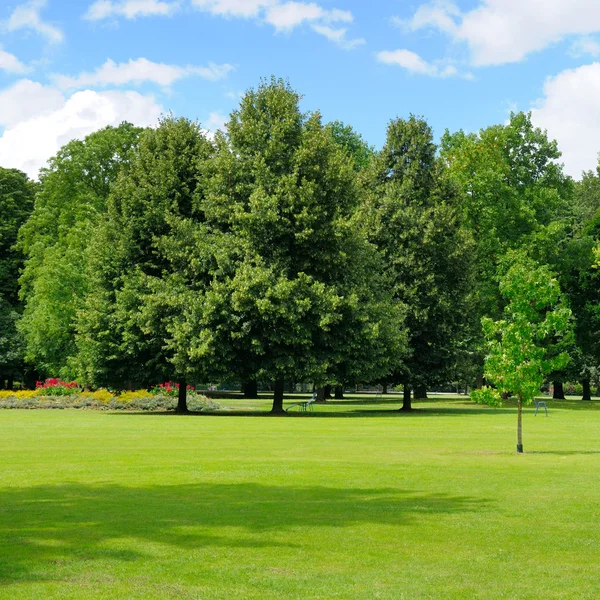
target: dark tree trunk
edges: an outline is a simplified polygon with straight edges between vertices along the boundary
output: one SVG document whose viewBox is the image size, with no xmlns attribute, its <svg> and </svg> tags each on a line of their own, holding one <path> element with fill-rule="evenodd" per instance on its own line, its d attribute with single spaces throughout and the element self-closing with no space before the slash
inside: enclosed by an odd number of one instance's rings
<svg viewBox="0 0 600 600">
<path fill-rule="evenodd" d="M 332 399 L 331 392 L 332 386 L 330 385 L 325 385 L 324 388 L 323 398 L 326 400 L 328 400 Z"/>
<path fill-rule="evenodd" d="M 342 385 L 336 385 L 335 388 L 335 393 L 334 398 L 337 400 L 343 400 L 344 398 L 344 389 Z"/>
<path fill-rule="evenodd" d="M 482 373 L 478 373 L 476 377 L 476 389 L 480 389 L 483 387 L 484 383 L 484 377 Z"/>
<path fill-rule="evenodd" d="M 591 387 L 590 380 L 585 378 L 582 382 L 583 389 L 583 393 L 582 400 L 587 401 L 591 401 Z"/>
<path fill-rule="evenodd" d="M 178 402 L 176 410 L 176 414 L 188 414 L 189 412 L 187 406 L 187 381 L 185 378 L 181 378 L 178 383 L 179 383 L 178 396 Z"/>
<path fill-rule="evenodd" d="M 249 399 L 254 399 L 258 398 L 258 385 L 256 380 L 252 380 L 244 383 L 242 387 L 243 387 L 244 398 Z"/>
<path fill-rule="evenodd" d="M 564 390 L 562 381 L 554 381 L 554 388 L 553 399 L 565 400 Z"/>
<path fill-rule="evenodd" d="M 388 384 L 386 383 L 385 382 L 382 386 L 382 394 L 388 394 Z"/>
<path fill-rule="evenodd" d="M 284 379 L 280 378 L 275 381 L 274 386 L 273 404 L 271 412 L 273 414 L 284 414 L 283 404 L 284 390 Z"/>
<path fill-rule="evenodd" d="M 415 399 L 427 399 L 427 393 L 426 386 L 422 385 L 418 385 L 416 386 L 415 387 Z"/>
<path fill-rule="evenodd" d="M 403 405 L 400 410 L 401 411 L 408 412 L 412 410 L 411 397 L 411 386 L 405 383 L 403 387 Z"/>
<path fill-rule="evenodd" d="M 9 376 L 7 379 L 6 385 L 6 389 L 10 391 L 12 391 L 14 387 L 14 378 L 13 376 Z"/>
<path fill-rule="evenodd" d="M 319 386 L 321 387 L 317 387 L 316 391 L 317 395 L 316 398 L 316 402 L 325 402 L 325 387 L 323 386 Z"/>
<path fill-rule="evenodd" d="M 0 380 L 0 390 L 4 390 L 7 389 L 6 382 L 6 380 L 2 377 Z"/>
</svg>

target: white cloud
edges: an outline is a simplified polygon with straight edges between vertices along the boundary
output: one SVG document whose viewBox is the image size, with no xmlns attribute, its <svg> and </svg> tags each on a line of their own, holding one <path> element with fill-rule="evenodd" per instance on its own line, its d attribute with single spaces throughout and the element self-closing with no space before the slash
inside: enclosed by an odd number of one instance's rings
<svg viewBox="0 0 600 600">
<path fill-rule="evenodd" d="M 276 4 L 279 0 L 192 0 L 192 4 L 198 8 L 209 12 L 215 15 L 246 18 L 257 17 L 261 11 L 263 9 Z"/>
<path fill-rule="evenodd" d="M 600 63 L 597 62 L 574 69 L 566 70 L 547 80 L 544 86 L 544 97 L 539 100 L 532 112 L 532 121 L 538 126 L 547 130 L 550 138 L 556 139 L 563 154 L 562 158 L 566 172 L 574 177 L 579 178 L 583 170 L 595 169 L 600 148 L 600 104 L 597 100 L 600 96 Z"/>
<path fill-rule="evenodd" d="M 366 43 L 366 40 L 362 38 L 346 39 L 347 29 L 345 28 L 337 28 L 339 29 L 332 28 L 326 25 L 313 25 L 312 29 L 316 32 L 322 35 L 342 48 L 346 50 L 350 50 Z"/>
<path fill-rule="evenodd" d="M 179 79 L 189 76 L 196 75 L 214 81 L 224 77 L 234 68 L 229 64 L 218 65 L 211 63 L 207 66 L 191 66 L 183 67 L 153 62 L 143 58 L 124 63 L 116 63 L 109 59 L 100 67 L 93 72 L 83 73 L 75 77 L 60 75 L 53 76 L 54 84 L 63 89 L 113 85 L 139 84 L 143 82 L 151 82 L 167 88 Z"/>
<path fill-rule="evenodd" d="M 27 71 L 28 67 L 18 60 L 17 57 L 11 54 L 4 51 L 0 47 L 0 70 L 6 71 L 10 73 L 23 73 Z"/>
<path fill-rule="evenodd" d="M 58 90 L 27 79 L 23 79 L 0 92 L 0 126 L 11 127 L 34 117 L 53 112 L 61 108 L 65 102 L 62 93 Z"/>
<path fill-rule="evenodd" d="M 159 0 L 126 0 L 119 2 L 114 2 L 110 0 L 96 0 L 89 8 L 82 18 L 93 21 L 122 16 L 128 19 L 134 19 L 138 17 L 151 16 L 168 16 L 177 11 L 180 7 L 180 2 L 166 2 Z"/>
<path fill-rule="evenodd" d="M 346 39 L 347 30 L 343 28 L 333 28 L 331 24 L 350 23 L 354 20 L 351 11 L 336 9 L 325 9 L 314 2 L 307 2 L 271 0 L 192 0 L 192 4 L 201 10 L 207 11 L 215 15 L 219 15 L 228 17 L 253 18 L 271 25 L 279 32 L 288 32 L 304 24 L 310 24 L 314 31 L 324 36 L 344 49 L 351 49 L 365 43 L 365 39 Z"/>
<path fill-rule="evenodd" d="M 22 120 L 11 119 L 0 139 L 0 166 L 22 169 L 32 177 L 36 177 L 41 167 L 66 143 L 75 138 L 81 138 L 107 125 L 116 125 L 125 120 L 141 126 L 153 125 L 164 110 L 151 96 L 143 96 L 133 91 L 118 92 L 114 91 L 98 92 L 88 90 L 75 93 L 67 99 L 63 98 L 60 106 L 56 105 L 56 97 L 46 88 L 45 100 L 40 100 L 38 107 L 30 115 L 24 114 Z M 21 89 L 21 99 L 26 100 L 32 88 L 33 81 Z M 13 100 L 19 101 L 18 95 L 13 89 Z"/>
<path fill-rule="evenodd" d="M 501 64 L 519 61 L 531 52 L 538 51 L 571 35 L 585 35 L 600 31 L 600 1 L 591 0 L 479 0 L 479 4 L 472 10 L 462 13 L 454 3 L 441 1 L 425 4 L 419 7 L 411 19 L 400 23 L 411 29 L 435 28 L 450 35 L 457 41 L 465 42 L 469 47 L 472 64 L 479 66 Z"/>
<path fill-rule="evenodd" d="M 458 71 L 454 65 L 440 65 L 428 62 L 423 59 L 417 54 L 411 51 L 404 49 L 390 51 L 382 51 L 377 54 L 377 59 L 381 62 L 385 64 L 400 66 L 412 73 L 445 78 L 459 75 Z M 470 73 L 463 77 L 471 78 Z"/>
<path fill-rule="evenodd" d="M 600 55 L 600 43 L 592 38 L 586 36 L 578 39 L 572 45 L 570 49 L 571 54 L 576 57 L 586 56 L 599 57 Z"/>
<path fill-rule="evenodd" d="M 265 18 L 266 22 L 272 25 L 278 30 L 290 30 L 300 25 L 305 22 L 312 22 L 319 21 L 327 23 L 352 22 L 353 18 L 350 12 L 337 9 L 330 10 L 326 10 L 314 3 L 308 3 L 291 1 L 282 4 L 278 4 L 268 9 Z"/>
<path fill-rule="evenodd" d="M 62 42 L 64 37 L 61 30 L 54 26 L 42 20 L 40 14 L 41 9 L 47 4 L 46 0 L 31 0 L 30 2 L 16 7 L 7 21 L 4 25 L 5 29 L 9 31 L 16 31 L 22 29 L 30 29 L 47 38 L 49 42 L 56 43 Z"/>
</svg>

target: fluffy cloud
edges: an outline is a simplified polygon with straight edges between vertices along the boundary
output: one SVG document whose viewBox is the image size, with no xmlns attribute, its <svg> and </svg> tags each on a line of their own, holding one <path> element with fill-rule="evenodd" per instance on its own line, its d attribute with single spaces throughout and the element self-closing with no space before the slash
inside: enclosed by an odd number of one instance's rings
<svg viewBox="0 0 600 600">
<path fill-rule="evenodd" d="M 344 49 L 352 49 L 364 43 L 363 39 L 346 39 L 347 30 L 343 28 L 332 28 L 331 24 L 342 23 L 350 23 L 354 20 L 352 13 L 346 10 L 334 9 L 326 9 L 313 2 L 307 2 L 271 0 L 192 0 L 192 4 L 201 10 L 207 11 L 215 15 L 243 18 L 254 18 L 271 25 L 278 31 L 288 32 L 304 24 L 310 24 L 313 30 L 317 33 L 324 36 Z"/>
<path fill-rule="evenodd" d="M 600 96 L 600 63 L 596 62 L 575 69 L 567 70 L 547 80 L 544 86 L 544 97 L 539 100 L 532 112 L 532 120 L 538 126 L 547 130 L 550 137 L 556 139 L 563 154 L 562 160 L 565 165 L 566 172 L 576 178 L 580 177 L 583 170 L 595 169 L 600 148 L 600 105 L 597 100 Z"/>
<path fill-rule="evenodd" d="M 61 30 L 54 26 L 43 21 L 40 15 L 41 9 L 47 4 L 46 0 L 31 0 L 30 2 L 16 7 L 5 24 L 5 28 L 9 31 L 16 31 L 22 29 L 27 29 L 32 30 L 45 37 L 52 43 L 60 43 L 63 39 L 63 34 Z"/>
<path fill-rule="evenodd" d="M 346 36 L 347 32 L 347 28 L 333 28 L 327 25 L 313 25 L 311 29 L 338 45 L 343 49 L 350 50 L 366 43 L 366 40 L 362 38 L 358 38 L 348 39 Z"/>
<path fill-rule="evenodd" d="M 126 0 L 119 2 L 114 2 L 110 0 L 98 0 L 92 4 L 84 15 L 84 19 L 95 21 L 115 17 L 124 17 L 128 19 L 133 19 L 137 17 L 150 16 L 167 16 L 172 14 L 178 10 L 180 6 L 180 2 L 164 2 L 160 0 Z"/>
<path fill-rule="evenodd" d="M 265 18 L 266 22 L 272 25 L 278 30 L 290 30 L 300 25 L 305 22 L 314 22 L 319 21 L 327 23 L 346 22 L 352 22 L 353 18 L 350 12 L 336 9 L 330 10 L 326 10 L 314 3 L 306 3 L 293 1 L 275 5 L 268 9 Z"/>
<path fill-rule="evenodd" d="M 172 85 L 177 80 L 188 76 L 195 75 L 214 81 L 224 77 L 234 68 L 229 64 L 218 65 L 211 63 L 207 66 L 197 67 L 193 66 L 183 67 L 153 62 L 143 58 L 118 64 L 109 59 L 101 67 L 90 73 L 83 73 L 75 77 L 70 77 L 62 75 L 56 75 L 52 78 L 57 86 L 64 89 L 113 85 L 118 86 L 132 83 L 137 84 L 144 82 L 152 82 L 165 87 Z"/>
<path fill-rule="evenodd" d="M 22 63 L 13 55 L 4 51 L 0 47 L 0 70 L 6 71 L 10 73 L 23 73 L 29 69 Z"/>
<path fill-rule="evenodd" d="M 442 0 L 420 6 L 409 21 L 395 20 L 411 30 L 435 28 L 448 34 L 457 41 L 465 42 L 469 47 L 472 64 L 479 66 L 517 62 L 532 52 L 540 50 L 571 35 L 585 35 L 600 31 L 600 3 L 596 0 L 531 0 L 479 0 L 479 4 L 472 10 L 462 13 L 456 4 Z"/>
<path fill-rule="evenodd" d="M 27 79 L 23 79 L 4 90 L 0 91 L 0 126 L 9 128 L 34 117 L 51 113 L 63 107 L 65 103 L 62 93 L 58 90 Z"/>
<path fill-rule="evenodd" d="M 390 51 L 382 51 L 377 54 L 377 59 L 384 64 L 394 65 L 399 66 L 413 73 L 426 75 L 434 77 L 450 77 L 458 75 L 458 71 L 453 65 L 439 66 L 436 64 L 427 62 L 414 52 L 404 49 Z M 471 78 L 468 74 L 466 77 Z"/>
<path fill-rule="evenodd" d="M 16 106 L 11 114 L 2 118 L 5 128 L 0 140 L 0 164 L 5 167 L 13 167 L 23 170 L 32 177 L 36 177 L 40 169 L 59 148 L 72 139 L 81 138 L 98 129 L 108 125 L 117 125 L 124 120 L 143 126 L 153 125 L 164 110 L 151 96 L 143 96 L 133 91 L 119 92 L 115 91 L 97 92 L 89 90 L 78 92 L 66 99 L 57 91 L 29 81 L 22 81 L 0 94 L 0 115 L 3 107 L 24 104 L 25 108 L 19 114 Z M 33 98 L 32 92 L 38 92 Z"/>
</svg>

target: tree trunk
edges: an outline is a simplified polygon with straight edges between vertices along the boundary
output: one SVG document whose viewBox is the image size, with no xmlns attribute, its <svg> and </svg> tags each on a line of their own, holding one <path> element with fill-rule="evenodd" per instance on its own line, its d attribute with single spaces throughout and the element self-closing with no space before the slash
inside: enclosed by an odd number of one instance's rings
<svg viewBox="0 0 600 600">
<path fill-rule="evenodd" d="M 386 383 L 385 382 L 382 386 L 382 394 L 388 394 L 388 384 Z"/>
<path fill-rule="evenodd" d="M 591 401 L 591 387 L 590 380 L 585 378 L 582 382 L 583 389 L 583 393 L 582 400 L 587 401 Z"/>
<path fill-rule="evenodd" d="M 554 388 L 553 399 L 565 400 L 564 390 L 562 381 L 554 381 Z"/>
<path fill-rule="evenodd" d="M 332 399 L 331 392 L 332 385 L 325 385 L 324 388 L 323 396 L 324 400 L 328 400 Z"/>
<path fill-rule="evenodd" d="M 480 389 L 483 387 L 484 383 L 484 378 L 483 373 L 478 373 L 476 377 L 476 389 Z"/>
<path fill-rule="evenodd" d="M 14 387 L 14 378 L 12 375 L 7 378 L 6 387 L 7 390 L 12 391 Z"/>
<path fill-rule="evenodd" d="M 271 412 L 273 414 L 284 414 L 283 404 L 284 390 L 284 379 L 280 378 L 275 381 L 274 386 L 273 404 Z"/>
<path fill-rule="evenodd" d="M 403 387 L 403 405 L 400 410 L 401 411 L 408 412 L 412 410 L 411 397 L 411 387 L 409 384 L 405 383 Z"/>
<path fill-rule="evenodd" d="M 257 381 L 251 380 L 243 384 L 243 391 L 245 399 L 258 399 L 258 386 Z"/>
<path fill-rule="evenodd" d="M 422 385 L 418 385 L 416 386 L 415 387 L 415 393 L 414 395 L 415 399 L 427 399 L 427 393 L 426 386 Z"/>
<path fill-rule="evenodd" d="M 187 406 L 187 382 L 185 378 L 181 378 L 179 381 L 178 398 L 178 402 L 176 410 L 176 414 L 188 414 L 189 412 Z"/>
<path fill-rule="evenodd" d="M 344 389 L 342 385 L 336 385 L 335 388 L 335 393 L 334 398 L 337 400 L 343 400 L 344 398 Z"/>
<path fill-rule="evenodd" d="M 517 453 L 523 453 L 522 432 L 522 399 L 520 394 L 517 399 L 518 420 L 517 423 Z"/>
<path fill-rule="evenodd" d="M 325 402 L 325 398 L 324 394 L 325 394 L 325 386 L 321 386 L 316 389 L 317 396 L 316 397 L 316 402 Z"/>
</svg>

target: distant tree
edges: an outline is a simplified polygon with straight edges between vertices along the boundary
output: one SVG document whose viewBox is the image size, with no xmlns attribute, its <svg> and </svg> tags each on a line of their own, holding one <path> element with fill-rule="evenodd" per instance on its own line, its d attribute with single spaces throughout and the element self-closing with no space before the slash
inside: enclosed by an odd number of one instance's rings
<svg viewBox="0 0 600 600">
<path fill-rule="evenodd" d="M 353 160 L 355 170 L 360 171 L 368 167 L 371 160 L 375 154 L 374 148 L 367 143 L 350 125 L 346 125 L 340 121 L 335 121 L 330 123 L 326 126 L 326 130 L 332 135 L 335 140 Z"/>
<path fill-rule="evenodd" d="M 511 393 L 517 397 L 517 452 L 523 453 L 522 428 L 522 409 L 525 404 L 530 404 L 538 393 L 546 375 L 553 371 L 563 369 L 569 361 L 568 353 L 552 351 L 556 344 L 571 332 L 571 311 L 562 304 L 559 283 L 546 266 L 539 266 L 532 260 L 523 256 L 514 255 L 513 263 L 500 282 L 500 292 L 506 304 L 502 318 L 498 320 L 484 318 L 482 322 L 488 353 L 485 364 L 485 375 L 497 388 L 486 387 L 472 392 L 472 396 L 477 402 L 498 405 L 502 402 L 500 393 Z"/>
<path fill-rule="evenodd" d="M 23 266 L 24 256 L 15 246 L 19 229 L 30 215 L 34 204 L 34 185 L 25 174 L 15 169 L 5 169 L 0 167 L 0 389 L 6 385 L 12 388 L 12 383 L 15 378 L 23 376 L 25 367 L 24 362 L 24 349 L 21 338 L 16 329 L 16 324 L 22 311 L 18 293 L 19 288 L 18 279 Z"/>
<path fill-rule="evenodd" d="M 223 270 L 211 285 L 205 304 L 197 308 L 198 330 L 211 333 L 192 336 L 192 353 L 228 366 L 243 379 L 274 382 L 273 413 L 283 412 L 284 380 L 313 381 L 321 385 L 338 378 L 339 369 L 371 377 L 387 370 L 388 347 L 397 347 L 403 332 L 402 315 L 394 308 L 379 281 L 375 250 L 351 220 L 358 202 L 354 162 L 322 124 L 319 113 L 305 115 L 300 111 L 298 94 L 284 81 L 273 79 L 248 92 L 227 124 L 227 133 L 216 137 L 216 156 L 207 162 L 206 196 L 202 208 L 214 234 Z"/>
<path fill-rule="evenodd" d="M 76 374 L 71 363 L 75 353 L 75 319 L 88 289 L 88 282 L 84 267 L 86 250 L 95 227 L 105 214 L 108 195 L 120 171 L 127 168 L 134 147 L 142 130 L 125 122 L 117 127 L 108 127 L 89 135 L 83 140 L 74 140 L 65 145 L 41 172 L 35 208 L 27 222 L 21 229 L 19 246 L 26 256 L 26 264 L 21 280 L 21 295 L 26 307 L 19 328 L 25 338 L 27 359 L 45 374 L 72 377 Z"/>
<path fill-rule="evenodd" d="M 444 165 L 436 159 L 436 150 L 431 129 L 424 120 L 411 116 L 408 120 L 398 119 L 390 124 L 385 145 L 375 158 L 364 177 L 365 187 L 363 210 L 363 222 L 370 241 L 378 248 L 383 264 L 383 273 L 397 305 L 405 308 L 408 333 L 408 355 L 396 355 L 387 381 L 404 384 L 404 410 L 411 410 L 410 391 L 415 387 L 418 396 L 423 396 L 425 386 L 445 380 L 452 365 L 455 349 L 462 335 L 468 315 L 471 243 L 469 237 L 461 227 L 457 207 L 457 190 L 446 176 Z"/>
<path fill-rule="evenodd" d="M 89 291 L 79 312 L 77 327 L 78 364 L 82 379 L 93 384 L 118 388 L 145 387 L 161 381 L 174 379 L 180 382 L 178 412 L 187 412 L 186 391 L 189 378 L 204 372 L 191 355 L 186 316 L 202 299 L 211 274 L 212 255 L 209 251 L 203 213 L 199 205 L 200 164 L 213 150 L 197 123 L 170 117 L 163 118 L 156 129 L 146 130 L 140 138 L 129 168 L 121 172 L 109 195 L 107 217 L 97 229 L 88 252 Z"/>
</svg>

